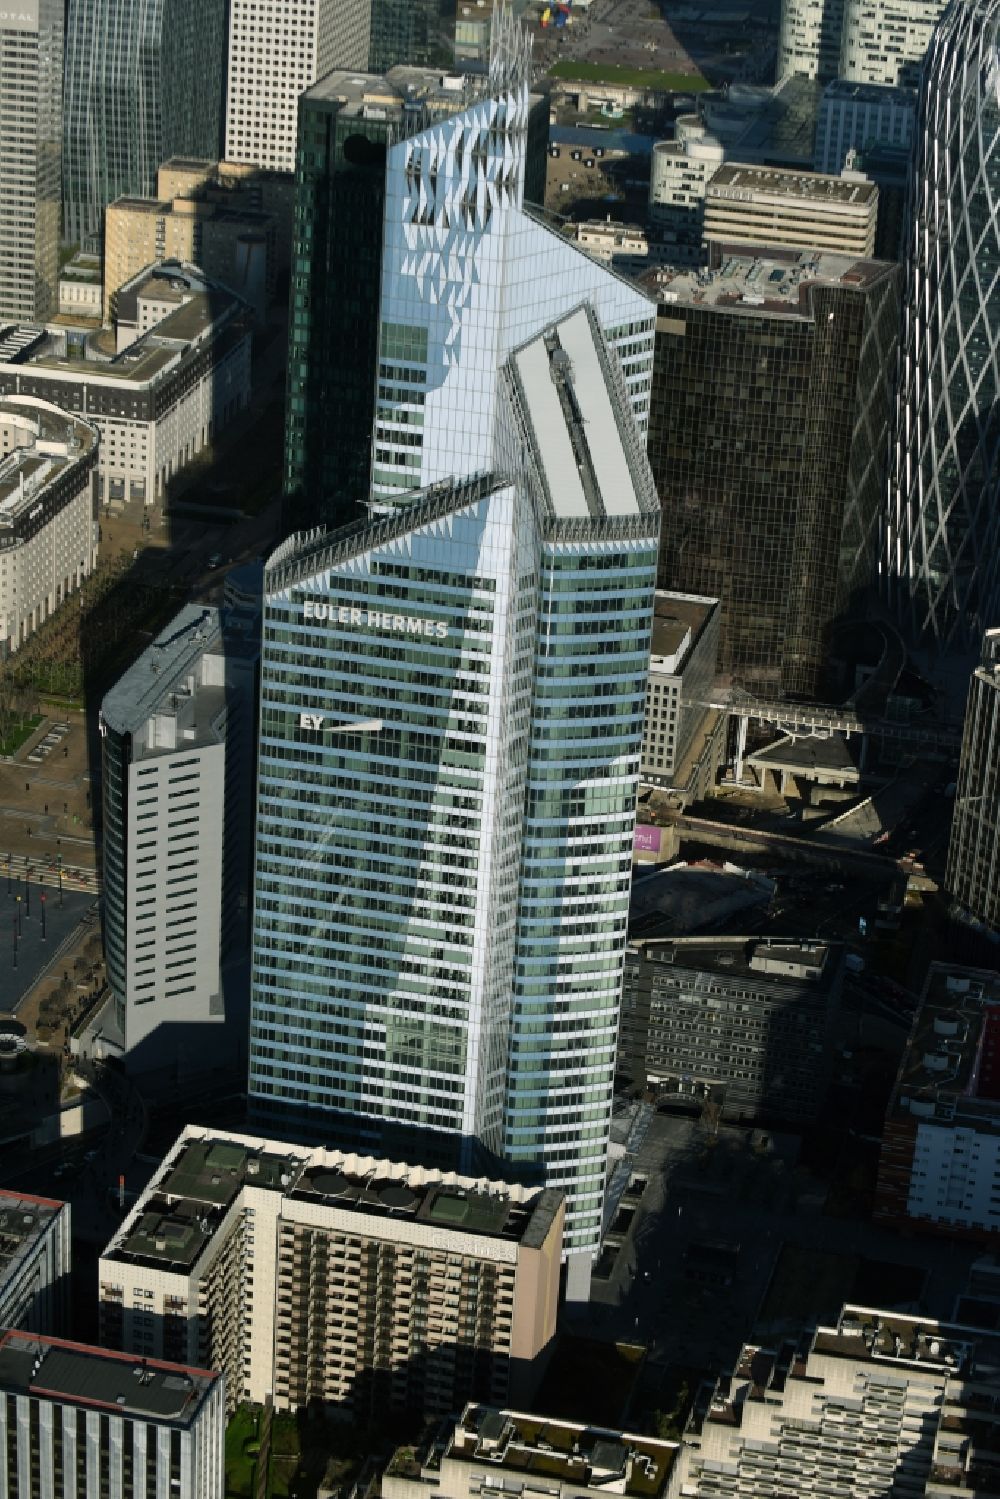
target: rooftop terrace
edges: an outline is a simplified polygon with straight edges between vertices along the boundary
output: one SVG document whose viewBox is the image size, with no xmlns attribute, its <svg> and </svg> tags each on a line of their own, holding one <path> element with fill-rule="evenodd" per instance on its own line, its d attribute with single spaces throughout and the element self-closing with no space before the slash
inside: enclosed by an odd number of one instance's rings
<svg viewBox="0 0 1000 1499">
<path fill-rule="evenodd" d="M 815 1352 L 875 1362 L 885 1362 L 945 1371 L 952 1374 L 985 1380 L 1000 1379 L 1000 1333 L 853 1305 L 845 1305 L 835 1326 L 817 1328 L 812 1345 Z"/>
<path fill-rule="evenodd" d="M 206 1396 L 220 1376 L 214 1373 L 131 1356 L 41 1336 L 13 1331 L 0 1334 L 0 1390 L 16 1394 L 30 1394 L 88 1408 L 104 1408 L 121 1415 L 187 1425 L 195 1418 Z"/>
<path fill-rule="evenodd" d="M 1000 973 L 932 963 L 889 1104 L 889 1115 L 929 1118 L 941 1123 L 961 1122 L 981 1130 L 1000 1133 L 1000 1098 L 996 1098 L 996 1073 L 985 1056 L 983 1043 L 1000 1023 Z"/>
<path fill-rule="evenodd" d="M 750 201 L 753 197 L 786 198 L 849 208 L 869 208 L 877 201 L 878 185 L 866 180 L 808 172 L 799 172 L 736 162 L 722 165 L 714 174 L 706 186 L 706 202 L 711 199 Z"/>
<path fill-rule="evenodd" d="M 654 608 L 651 653 L 653 658 L 674 658 L 689 634 L 692 647 L 718 605 L 718 600 L 712 598 L 686 595 L 658 589 L 654 596 Z M 684 663 L 680 660 L 674 663 L 672 669 L 680 670 Z"/>
<path fill-rule="evenodd" d="M 47 1230 L 54 1219 L 66 1206 L 58 1201 L 26 1195 L 5 1189 L 0 1191 L 0 1288 L 11 1272 Z"/>
<path fill-rule="evenodd" d="M 772 248 L 755 255 L 723 250 L 721 263 L 717 269 L 668 267 L 652 269 L 639 278 L 644 289 L 657 297 L 664 314 L 664 304 L 699 305 L 752 313 L 795 316 L 813 319 L 810 290 L 813 285 L 842 286 L 860 290 L 893 273 L 892 267 L 882 262 L 863 260 L 850 256 Z"/>
<path fill-rule="evenodd" d="M 263 1188 L 299 1201 L 321 1202 L 329 1208 L 376 1218 L 404 1219 L 467 1234 L 541 1246 L 562 1200 L 555 1190 L 530 1189 L 399 1164 L 376 1158 L 316 1148 L 290 1147 L 251 1137 L 211 1134 L 190 1129 L 185 1132 L 106 1251 L 106 1257 L 165 1267 L 188 1274 L 243 1188 Z"/>
</svg>

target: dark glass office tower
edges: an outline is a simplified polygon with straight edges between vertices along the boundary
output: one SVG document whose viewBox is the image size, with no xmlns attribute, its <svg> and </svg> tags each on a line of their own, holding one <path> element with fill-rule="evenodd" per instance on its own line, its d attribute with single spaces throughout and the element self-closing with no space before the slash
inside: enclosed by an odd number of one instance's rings
<svg viewBox="0 0 1000 1499">
<path fill-rule="evenodd" d="M 447 65 L 451 59 L 452 48 L 448 44 L 449 34 L 453 38 L 454 4 L 443 0 L 372 0 L 369 66 L 373 72 L 383 72 L 399 64 L 418 66 Z"/>
<path fill-rule="evenodd" d="M 103 233 L 103 215 L 106 205 L 122 195 L 155 196 L 157 167 L 172 155 L 219 159 L 223 140 L 227 43 L 226 0 L 69 0 L 66 32 L 63 137 L 63 233 L 66 240 L 79 244 L 97 243 Z"/>
<path fill-rule="evenodd" d="M 901 272 L 890 264 L 776 250 L 753 259 L 725 253 L 716 271 L 657 274 L 659 304 L 648 449 L 663 512 L 659 586 L 721 598 L 720 668 L 738 685 L 759 695 L 814 695 L 820 690 L 831 625 L 856 604 L 875 579 Z"/>
<path fill-rule="evenodd" d="M 1000 0 L 962 0 L 950 6 L 935 33 L 922 77 L 906 229 L 906 285 L 888 511 L 886 566 L 888 588 L 914 635 L 944 646 L 970 647 L 1000 619 L 1000 166 Z"/>
<path fill-rule="evenodd" d="M 286 531 L 319 522 L 336 525 L 358 518 L 368 497 L 371 479 L 386 181 L 386 146 L 437 120 L 445 120 L 466 108 L 477 95 L 474 81 L 453 89 L 437 72 L 405 69 L 384 77 L 337 71 L 321 80 L 300 98 L 285 454 Z M 548 102 L 532 96 L 528 114 L 524 188 L 526 202 L 540 202 L 544 191 Z"/>
</svg>

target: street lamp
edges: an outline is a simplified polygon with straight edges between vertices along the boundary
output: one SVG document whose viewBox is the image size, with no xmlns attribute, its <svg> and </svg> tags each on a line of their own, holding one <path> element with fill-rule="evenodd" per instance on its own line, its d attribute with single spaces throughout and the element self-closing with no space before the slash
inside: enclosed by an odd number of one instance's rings
<svg viewBox="0 0 1000 1499">
<path fill-rule="evenodd" d="M 62 856 L 61 853 L 57 855 L 59 901 L 60 909 L 63 905 L 62 865 Z"/>
<path fill-rule="evenodd" d="M 41 913 L 41 938 L 43 942 L 46 940 L 46 894 L 40 891 Z"/>
<path fill-rule="evenodd" d="M 26 870 L 25 883 L 26 905 L 26 918 L 30 919 L 30 884 L 31 866 L 29 865 Z"/>
</svg>

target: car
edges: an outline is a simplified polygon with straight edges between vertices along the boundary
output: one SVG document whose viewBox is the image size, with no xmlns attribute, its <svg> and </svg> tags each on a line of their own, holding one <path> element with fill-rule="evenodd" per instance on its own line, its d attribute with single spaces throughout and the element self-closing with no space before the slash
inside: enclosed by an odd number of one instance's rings
<svg viewBox="0 0 1000 1499">
<path fill-rule="evenodd" d="M 207 566 L 211 569 L 216 569 L 222 565 L 223 557 L 221 553 L 213 552 L 207 559 Z"/>
</svg>

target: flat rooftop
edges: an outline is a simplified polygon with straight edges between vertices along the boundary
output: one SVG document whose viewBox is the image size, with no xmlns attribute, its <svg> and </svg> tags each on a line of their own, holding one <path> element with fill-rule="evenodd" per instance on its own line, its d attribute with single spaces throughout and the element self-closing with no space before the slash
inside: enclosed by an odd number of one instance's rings
<svg viewBox="0 0 1000 1499">
<path fill-rule="evenodd" d="M 634 939 L 628 945 L 648 961 L 688 970 L 713 973 L 732 978 L 742 977 L 753 982 L 785 979 L 789 982 L 814 985 L 817 992 L 830 990 L 838 975 L 842 944 L 788 939 L 738 936 L 734 937 L 697 937 Z M 771 964 L 791 967 L 795 972 L 786 975 L 769 969 Z"/>
<path fill-rule="evenodd" d="M 244 1188 L 268 1189 L 300 1202 L 316 1202 L 370 1218 L 406 1219 L 440 1229 L 541 1247 L 562 1201 L 559 1191 L 496 1183 L 322 1148 L 293 1147 L 251 1137 L 187 1129 L 104 1254 L 104 1258 L 153 1266 L 190 1274 L 205 1247 Z"/>
<path fill-rule="evenodd" d="M 678 1443 L 471 1404 L 464 1412 L 444 1453 L 444 1459 L 486 1463 L 512 1473 L 530 1474 L 537 1480 L 555 1480 L 571 1486 L 596 1487 L 607 1493 L 653 1499 L 663 1494 L 679 1449 Z"/>
<path fill-rule="evenodd" d="M 32 1334 L 12 1331 L 0 1334 L 0 1390 L 14 1394 L 31 1394 L 86 1408 L 103 1408 L 123 1416 L 189 1426 L 220 1376 L 214 1373 L 122 1354 Z"/>
<path fill-rule="evenodd" d="M 860 104 L 917 108 L 917 90 L 897 85 L 884 85 L 841 79 L 836 79 L 827 84 L 822 97 L 823 102 L 835 100 L 851 101 Z"/>
<path fill-rule="evenodd" d="M 396 118 L 405 105 L 438 104 L 457 109 L 463 107 L 485 85 L 465 75 L 451 75 L 439 69 L 400 65 L 380 74 L 338 69 L 327 74 L 306 90 L 306 98 L 341 103 L 350 114 L 386 110 L 389 118 Z M 370 117 L 379 118 L 378 112 Z"/>
<path fill-rule="evenodd" d="M 977 1382 L 988 1383 L 992 1377 L 1000 1389 L 1000 1334 L 986 1330 L 848 1304 L 844 1306 L 836 1326 L 816 1328 L 812 1346 L 815 1352 L 873 1362 L 915 1366 L 921 1370 L 935 1369 L 948 1374 L 974 1373 Z"/>
<path fill-rule="evenodd" d="M 773 248 L 752 254 L 724 248 L 718 269 L 665 267 L 648 270 L 640 278 L 641 287 L 659 300 L 661 315 L 669 316 L 669 305 L 703 306 L 757 314 L 778 314 L 813 319 L 811 288 L 816 285 L 840 286 L 861 291 L 896 272 L 889 263 L 823 252 L 803 252 Z"/>
<path fill-rule="evenodd" d="M 20 423 L 31 421 L 38 424 L 40 434 L 28 445 L 14 448 L 0 463 L 0 526 L 10 526 L 35 505 L 47 487 L 92 452 L 98 441 L 98 431 L 88 421 L 67 413 L 45 410 L 43 406 L 11 403 L 0 397 L 0 420 L 6 417 Z M 45 449 L 38 447 L 39 442 L 46 444 Z"/>
<path fill-rule="evenodd" d="M 1000 1134 L 1000 1079 L 997 1075 L 992 1049 L 983 1043 L 1000 1035 L 1000 973 L 937 963 L 931 965 L 890 1099 L 889 1112 L 897 1117 L 928 1118 L 939 1124 L 972 1127 L 978 1130 Z"/>
<path fill-rule="evenodd" d="M 691 648 L 696 643 L 704 627 L 718 606 L 718 599 L 676 593 L 666 590 L 655 590 L 651 652 L 653 658 L 668 658 L 676 656 L 688 633 L 691 637 Z M 684 665 L 682 660 L 675 663 L 674 669 L 679 669 Z"/>
<path fill-rule="evenodd" d="M 758 195 L 850 207 L 872 207 L 877 203 L 878 189 L 875 183 L 865 180 L 749 164 L 725 163 L 715 172 L 706 186 L 706 208 L 712 199 L 745 202 Z"/>
<path fill-rule="evenodd" d="M 62 1202 L 23 1194 L 4 1189 L 0 1193 L 0 1292 L 6 1279 L 28 1255 L 65 1206 Z"/>
<path fill-rule="evenodd" d="M 158 710 L 166 707 L 205 654 L 220 647 L 222 640 L 222 620 L 218 609 L 207 605 L 187 604 L 179 611 L 102 700 L 102 715 L 108 724 L 119 733 L 137 733 Z"/>
</svg>

